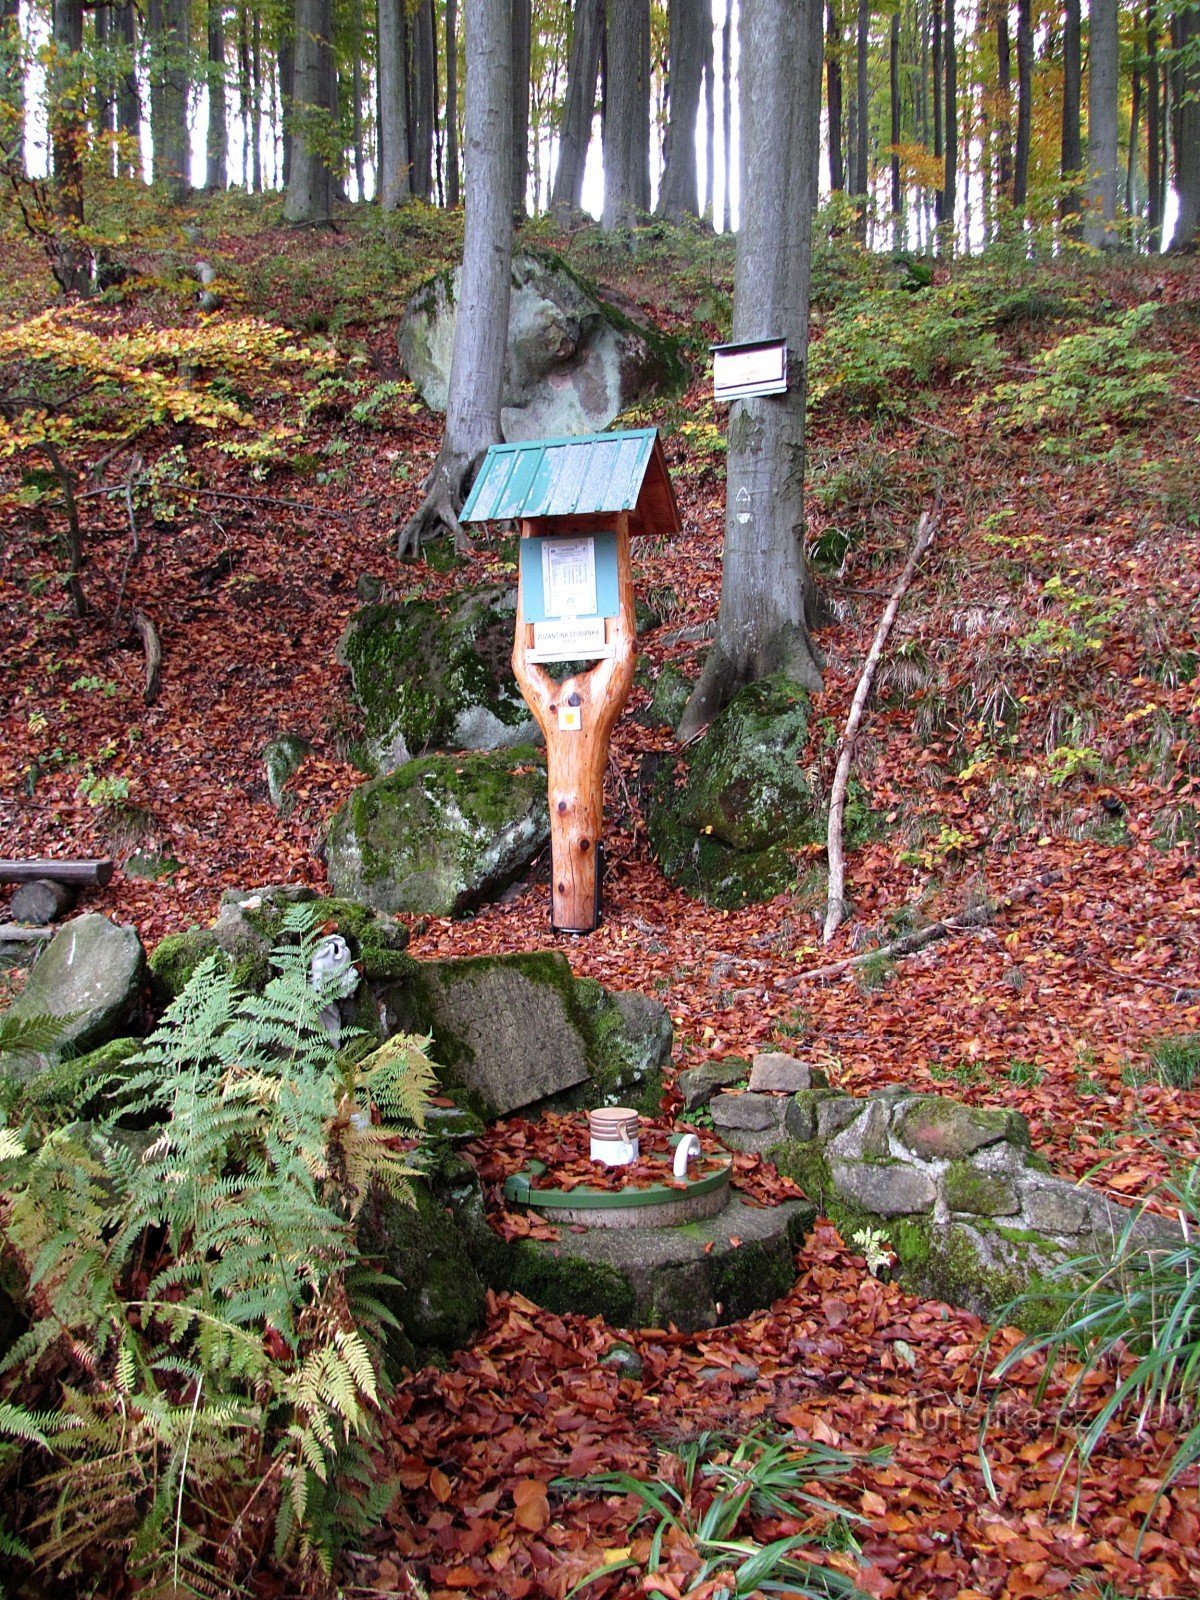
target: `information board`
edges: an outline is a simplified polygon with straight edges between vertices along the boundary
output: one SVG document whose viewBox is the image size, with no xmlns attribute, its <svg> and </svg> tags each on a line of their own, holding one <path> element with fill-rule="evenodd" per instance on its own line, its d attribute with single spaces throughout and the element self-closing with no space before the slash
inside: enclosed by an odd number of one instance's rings
<svg viewBox="0 0 1200 1600">
<path fill-rule="evenodd" d="M 604 531 L 589 535 L 525 537 L 520 542 L 520 570 L 524 618 L 533 625 L 534 642 L 527 659 L 537 663 L 604 659 L 613 653 L 606 639 L 605 620 L 617 616 L 619 605 L 616 533 Z"/>
<path fill-rule="evenodd" d="M 787 366 L 787 346 L 785 340 L 761 340 L 747 343 L 713 346 L 714 400 L 722 401 L 783 393 L 788 389 Z"/>
</svg>

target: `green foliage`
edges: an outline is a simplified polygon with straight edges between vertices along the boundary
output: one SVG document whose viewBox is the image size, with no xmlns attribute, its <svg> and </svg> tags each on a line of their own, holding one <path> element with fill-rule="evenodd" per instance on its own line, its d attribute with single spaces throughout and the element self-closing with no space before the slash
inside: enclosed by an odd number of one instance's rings
<svg viewBox="0 0 1200 1600">
<path fill-rule="evenodd" d="M 1034 1299 L 1051 1307 L 1055 1316 L 1048 1330 L 1022 1339 L 998 1363 L 994 1376 L 1000 1381 L 1030 1357 L 1044 1364 L 1035 1398 L 1043 1399 L 1060 1360 L 1066 1362 L 1069 1381 L 1062 1411 L 1072 1410 L 1081 1397 L 1108 1390 L 1103 1404 L 1073 1441 L 1073 1451 L 1085 1466 L 1112 1424 L 1128 1421 L 1141 1434 L 1167 1410 L 1180 1413 L 1183 1435 L 1161 1478 L 1143 1527 L 1148 1526 L 1160 1498 L 1200 1457 L 1200 1167 L 1199 1163 L 1175 1172 L 1157 1191 L 1169 1214 L 1179 1216 L 1182 1226 L 1177 1245 L 1147 1244 L 1140 1235 L 1141 1211 L 1131 1211 L 1112 1254 L 1086 1255 L 1062 1263 L 1033 1295 L 1020 1297 L 1001 1312 L 995 1326 L 1020 1325 L 1023 1305 Z M 982 1457 L 990 1488 L 987 1455 Z"/>
<path fill-rule="evenodd" d="M 27 1536 L 39 1567 L 81 1577 L 126 1560 L 135 1580 L 181 1595 L 236 1591 L 261 1557 L 261 1532 L 274 1520 L 276 1552 L 328 1564 L 367 1510 L 356 1478 L 374 1431 L 379 1393 L 380 1278 L 359 1261 L 354 1220 L 372 1185 L 404 1196 L 409 1168 L 391 1116 L 417 1127 L 433 1076 L 419 1039 L 394 1039 L 357 1066 L 336 1052 L 319 1014 L 334 996 L 308 982 L 317 935 L 310 907 L 290 908 L 264 993 L 244 995 L 213 957 L 204 961 L 132 1063 L 119 1114 L 151 1126 L 146 1136 L 124 1135 L 115 1120 L 57 1128 L 27 1153 L 4 1144 L 0 1168 L 9 1211 L 7 1245 L 28 1279 L 40 1315 L 4 1360 L 10 1384 L 61 1382 L 59 1408 L 40 1428 L 54 1463 L 28 1486 Z"/>
<path fill-rule="evenodd" d="M 834 1483 L 858 1466 L 883 1466 L 891 1456 L 886 1446 L 855 1457 L 816 1442 L 795 1443 L 752 1433 L 731 1448 L 721 1434 L 705 1433 L 660 1456 L 660 1475 L 649 1482 L 624 1472 L 602 1473 L 582 1480 L 560 1479 L 553 1486 L 562 1490 L 628 1495 L 641 1505 L 630 1531 L 648 1517 L 655 1522 L 646 1568 L 647 1576 L 664 1570 L 673 1549 L 681 1546 L 700 1560 L 689 1572 L 686 1594 L 700 1588 L 717 1573 L 730 1573 L 734 1586 L 717 1588 L 714 1600 L 759 1594 L 785 1593 L 821 1600 L 863 1600 L 862 1592 L 845 1573 L 799 1554 L 807 1548 L 846 1548 L 843 1540 L 827 1536 L 831 1523 L 862 1523 L 860 1516 L 839 1510 L 813 1486 Z M 787 1534 L 765 1545 L 739 1529 L 754 1516 L 794 1517 L 801 1509 L 827 1518 L 823 1528 Z M 569 1592 L 573 1596 L 604 1577 L 642 1565 L 631 1557 L 610 1562 L 587 1575 Z"/>
<path fill-rule="evenodd" d="M 1151 1043 L 1148 1054 L 1155 1073 L 1161 1083 L 1168 1086 L 1190 1089 L 1200 1080 L 1200 1034 L 1189 1033 L 1159 1038 Z"/>
</svg>

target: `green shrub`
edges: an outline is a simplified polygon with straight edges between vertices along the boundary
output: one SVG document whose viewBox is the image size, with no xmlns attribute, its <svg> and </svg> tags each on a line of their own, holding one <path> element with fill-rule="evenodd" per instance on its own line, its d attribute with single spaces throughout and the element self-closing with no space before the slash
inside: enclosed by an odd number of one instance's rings
<svg viewBox="0 0 1200 1600">
<path fill-rule="evenodd" d="M 7 1248 L 29 1285 L 36 1320 L 5 1357 L 3 1401 L 20 1403 L 26 1393 L 58 1392 L 58 1407 L 25 1442 L 15 1498 L 36 1566 L 82 1592 L 123 1564 L 136 1585 L 181 1595 L 244 1592 L 273 1523 L 275 1555 L 329 1566 L 340 1541 L 376 1513 L 363 1469 L 375 1426 L 380 1384 L 378 1279 L 358 1257 L 354 1220 L 372 1184 L 406 1194 L 403 1144 L 381 1118 L 418 1125 L 432 1076 L 420 1041 L 400 1036 L 355 1065 L 337 1054 L 320 1017 L 333 995 L 308 981 L 316 934 L 310 907 L 287 912 L 271 979 L 261 995 L 243 994 L 212 956 L 201 965 L 136 1058 L 120 1115 L 136 1114 L 146 1134 L 124 1134 L 114 1120 L 54 1129 L 36 1147 L 9 1128 L 0 1147 L 0 1176 L 8 1207 Z"/>
</svg>

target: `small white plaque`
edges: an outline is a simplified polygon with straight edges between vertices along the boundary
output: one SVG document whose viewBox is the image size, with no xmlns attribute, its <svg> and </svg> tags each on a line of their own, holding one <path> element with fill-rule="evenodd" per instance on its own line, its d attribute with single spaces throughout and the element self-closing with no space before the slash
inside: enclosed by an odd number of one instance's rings
<svg viewBox="0 0 1200 1600">
<path fill-rule="evenodd" d="M 536 663 L 561 661 L 602 659 L 612 655 L 614 647 L 605 640 L 605 618 L 592 616 L 570 618 L 533 624 L 534 641 L 532 649 L 527 652 L 527 659 Z"/>
<path fill-rule="evenodd" d="M 714 398 L 719 401 L 782 393 L 787 391 L 787 346 L 785 340 L 771 340 L 713 347 Z"/>
<path fill-rule="evenodd" d="M 581 706 L 560 705 L 558 709 L 558 725 L 559 731 L 581 731 L 582 725 Z"/>
<path fill-rule="evenodd" d="M 597 612 L 595 545 L 591 536 L 570 539 L 544 538 L 541 546 L 544 605 L 547 617 L 590 617 Z"/>
</svg>

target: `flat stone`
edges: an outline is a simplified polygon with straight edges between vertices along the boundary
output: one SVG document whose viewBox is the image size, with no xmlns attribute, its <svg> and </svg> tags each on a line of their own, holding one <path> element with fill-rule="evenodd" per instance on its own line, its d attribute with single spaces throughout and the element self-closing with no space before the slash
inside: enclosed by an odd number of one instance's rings
<svg viewBox="0 0 1200 1600">
<path fill-rule="evenodd" d="M 828 1143 L 827 1153 L 830 1158 L 845 1161 L 879 1160 L 889 1154 L 887 1106 L 877 1101 L 867 1101 L 863 1114 L 852 1121 Z"/>
<path fill-rule="evenodd" d="M 690 1111 L 707 1104 L 718 1091 L 739 1082 L 747 1076 L 749 1065 L 744 1058 L 728 1057 L 721 1060 L 705 1063 L 680 1073 L 676 1080 L 676 1087 L 683 1098 L 683 1110 Z"/>
<path fill-rule="evenodd" d="M 826 1084 L 825 1075 L 818 1070 L 814 1071 L 809 1064 L 782 1052 L 760 1052 L 753 1057 L 749 1088 L 755 1092 L 780 1092 L 792 1094 Z"/>
<path fill-rule="evenodd" d="M 1087 1195 L 1068 1182 L 1059 1180 L 1044 1180 L 1035 1187 L 1026 1187 L 1023 1197 L 1025 1219 L 1033 1230 L 1053 1235 L 1075 1235 L 1081 1233 L 1088 1224 L 1090 1212 Z"/>
<path fill-rule="evenodd" d="M 992 1217 L 1013 1216 L 1021 1212 L 1021 1201 L 1015 1185 L 1001 1174 L 981 1170 L 967 1161 L 951 1163 L 943 1178 L 943 1195 L 947 1208 L 953 1212 Z"/>
<path fill-rule="evenodd" d="M 778 1130 L 783 1123 L 786 1107 L 773 1097 L 750 1093 L 723 1092 L 711 1100 L 710 1109 L 715 1127 L 757 1132 Z"/>
<path fill-rule="evenodd" d="M 816 1206 L 798 1199 L 773 1207 L 750 1207 L 735 1193 L 719 1215 L 686 1227 L 588 1231 L 562 1235 L 558 1241 L 521 1240 L 516 1252 L 513 1286 L 552 1312 L 607 1315 L 610 1305 L 620 1305 L 625 1327 L 664 1327 L 672 1323 L 684 1333 L 729 1322 L 766 1307 L 789 1290 L 795 1278 L 794 1252 L 816 1218 Z M 596 1286 L 607 1279 L 607 1293 Z"/>
<path fill-rule="evenodd" d="M 817 1139 L 827 1143 L 865 1111 L 865 1101 L 849 1096 L 836 1096 L 816 1102 Z"/>
<path fill-rule="evenodd" d="M 834 1186 L 843 1198 L 880 1217 L 920 1214 L 932 1211 L 936 1197 L 936 1187 L 931 1177 L 919 1169 L 896 1162 L 835 1162 L 830 1165 Z"/>
<path fill-rule="evenodd" d="M 903 1102 L 894 1114 L 893 1129 L 898 1139 L 920 1159 L 928 1161 L 961 1159 L 984 1147 L 1002 1142 L 1030 1146 L 1028 1124 L 1017 1112 L 1004 1108 L 967 1106 L 959 1102 L 935 1096 L 923 1096 L 910 1102 Z"/>
<path fill-rule="evenodd" d="M 806 1143 L 813 1139 L 816 1133 L 816 1108 L 810 1094 L 802 1094 L 789 1099 L 785 1113 L 784 1124 L 786 1135 L 791 1139 Z"/>
<path fill-rule="evenodd" d="M 10 1006 L 7 1014 L 14 1018 L 48 1016 L 63 1018 L 57 1049 L 67 1046 L 82 1054 L 122 1032 L 137 1004 L 145 968 L 145 955 L 135 928 L 117 925 L 98 913 L 89 913 L 65 923 L 34 964 L 23 992 Z M 49 1064 L 43 1058 L 30 1056 L 15 1067 L 15 1076 L 29 1078 Z"/>
<path fill-rule="evenodd" d="M 622 1379 L 640 1381 L 643 1375 L 643 1364 L 641 1358 L 631 1346 L 621 1341 L 615 1341 L 600 1359 L 600 1365 L 617 1371 Z"/>
</svg>

